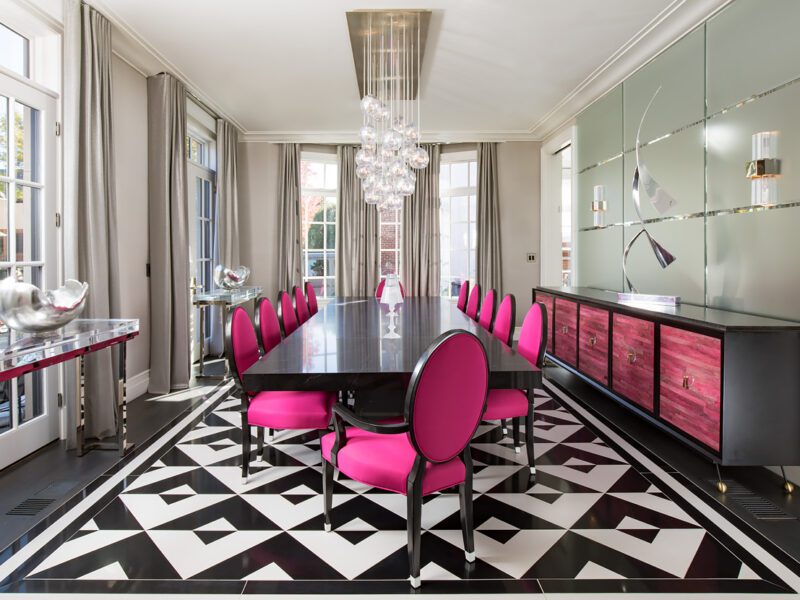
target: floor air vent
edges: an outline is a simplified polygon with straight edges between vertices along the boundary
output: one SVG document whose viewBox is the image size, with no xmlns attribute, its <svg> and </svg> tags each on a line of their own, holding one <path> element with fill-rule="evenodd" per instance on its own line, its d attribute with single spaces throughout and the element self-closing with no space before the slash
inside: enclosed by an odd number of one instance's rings
<svg viewBox="0 0 800 600">
<path fill-rule="evenodd" d="M 728 488 L 725 494 L 726 497 L 732 499 L 744 508 L 758 520 L 797 520 L 797 517 L 788 514 L 773 503 L 765 498 L 756 494 L 735 480 L 729 479 L 723 479 Z M 710 480 L 711 485 L 716 486 L 717 480 Z"/>
<path fill-rule="evenodd" d="M 54 502 L 54 499 L 40 498 L 28 498 L 6 513 L 7 515 L 16 516 L 35 516 Z"/>
</svg>

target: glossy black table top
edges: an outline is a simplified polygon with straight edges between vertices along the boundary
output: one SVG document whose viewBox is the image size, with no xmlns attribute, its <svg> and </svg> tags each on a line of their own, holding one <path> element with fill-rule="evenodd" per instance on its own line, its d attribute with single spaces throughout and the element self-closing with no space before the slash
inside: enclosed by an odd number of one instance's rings
<svg viewBox="0 0 800 600">
<path fill-rule="evenodd" d="M 452 329 L 462 329 L 475 333 L 483 343 L 487 353 L 491 387 L 529 389 L 541 386 L 541 371 L 521 356 L 488 333 L 459 310 L 454 302 L 439 297 L 408 297 L 397 309 L 396 324 L 400 339 L 387 339 L 382 337 L 388 330 L 388 310 L 373 298 L 336 298 L 320 308 L 319 312 L 244 373 L 244 383 L 248 390 L 327 390 L 404 389 L 419 358 L 433 341 L 441 334 Z"/>
<path fill-rule="evenodd" d="M 618 308 L 625 312 L 651 318 L 658 317 L 663 320 L 694 325 L 699 325 L 723 331 L 730 330 L 800 330 L 800 322 L 790 321 L 712 308 L 686 303 L 682 303 L 676 306 L 640 305 L 620 302 L 617 298 L 617 293 L 584 287 L 537 287 L 533 289 L 544 293 L 564 296 L 580 300 L 586 300 L 613 308 Z"/>
</svg>

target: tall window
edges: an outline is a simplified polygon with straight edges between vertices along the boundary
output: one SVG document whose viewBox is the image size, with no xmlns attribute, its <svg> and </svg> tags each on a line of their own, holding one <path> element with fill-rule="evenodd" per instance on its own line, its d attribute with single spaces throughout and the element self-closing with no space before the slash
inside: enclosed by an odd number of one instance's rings
<svg viewBox="0 0 800 600">
<path fill-rule="evenodd" d="M 440 177 L 440 213 L 441 275 L 440 294 L 445 297 L 456 298 L 464 281 L 476 279 L 476 245 L 477 229 L 476 224 L 477 160 L 476 151 L 445 154 L 441 156 Z"/>
<path fill-rule="evenodd" d="M 389 274 L 400 275 L 401 212 L 399 209 L 394 210 L 381 208 L 379 212 L 380 228 L 380 276 L 382 278 Z"/>
<path fill-rule="evenodd" d="M 30 68 L 29 51 L 30 43 L 29 39 L 21 35 L 12 29 L 0 23 L 0 65 L 25 77 L 30 77 Z"/>
<path fill-rule="evenodd" d="M 335 244 L 337 209 L 338 168 L 336 155 L 305 152 L 301 155 L 301 227 L 303 258 L 303 281 L 311 283 L 318 297 L 329 298 L 335 296 Z"/>
<path fill-rule="evenodd" d="M 572 275 L 573 271 L 572 266 L 572 212 L 571 177 L 572 165 L 571 146 L 567 146 L 560 151 L 561 163 L 561 236 L 562 242 L 561 246 L 562 258 L 562 284 L 568 286 L 572 284 Z"/>
<path fill-rule="evenodd" d="M 207 137 L 196 131 L 192 131 L 186 136 L 185 143 L 190 175 L 195 183 L 190 187 L 194 196 L 194 255 L 196 284 L 204 291 L 210 291 L 213 286 L 214 240 L 216 231 L 215 182 L 214 145 L 209 132 Z"/>
</svg>

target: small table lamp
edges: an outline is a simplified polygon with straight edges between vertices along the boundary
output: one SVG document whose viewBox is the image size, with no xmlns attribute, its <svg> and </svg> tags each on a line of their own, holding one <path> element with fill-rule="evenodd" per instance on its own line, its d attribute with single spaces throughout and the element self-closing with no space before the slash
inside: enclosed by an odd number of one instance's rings
<svg viewBox="0 0 800 600">
<path fill-rule="evenodd" d="M 389 311 L 388 315 L 390 320 L 388 333 L 383 337 L 386 338 L 394 339 L 402 337 L 396 332 L 395 319 L 397 315 L 395 311 L 395 306 L 403 303 L 404 300 L 397 275 L 390 274 L 386 276 L 384 287 L 380 299 L 380 303 L 389 306 Z"/>
</svg>

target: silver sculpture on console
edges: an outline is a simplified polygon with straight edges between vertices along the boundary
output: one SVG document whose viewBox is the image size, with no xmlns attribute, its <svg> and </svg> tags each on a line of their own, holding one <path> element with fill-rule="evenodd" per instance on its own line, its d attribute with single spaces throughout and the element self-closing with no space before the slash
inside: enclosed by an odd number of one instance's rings
<svg viewBox="0 0 800 600">
<path fill-rule="evenodd" d="M 214 281 L 217 287 L 225 289 L 236 289 L 242 287 L 249 277 L 250 273 L 250 269 L 244 266 L 240 266 L 234 269 L 232 269 L 220 264 L 215 267 L 213 275 Z"/>
<path fill-rule="evenodd" d="M 640 293 L 630 280 L 627 268 L 627 261 L 631 248 L 643 233 L 647 238 L 658 262 L 662 268 L 666 268 L 675 261 L 676 257 L 659 244 L 647 230 L 646 225 L 641 213 L 640 194 L 642 189 L 660 215 L 677 205 L 677 201 L 655 180 L 641 160 L 639 151 L 641 130 L 646 116 L 661 88 L 659 86 L 647 106 L 643 114 L 637 131 L 635 143 L 636 163 L 632 184 L 632 197 L 641 228 L 639 232 L 629 241 L 624 250 L 622 264 L 625 280 L 630 292 L 618 293 L 618 299 L 622 302 L 675 305 L 680 302 L 680 298 L 675 296 L 644 294 Z"/>
<path fill-rule="evenodd" d="M 78 316 L 84 307 L 88 292 L 89 285 L 69 278 L 63 286 L 51 291 L 43 291 L 31 284 L 17 280 L 16 276 L 10 276 L 0 281 L 0 319 L 10 328 L 24 333 L 38 335 L 50 332 L 66 325 Z"/>
</svg>

